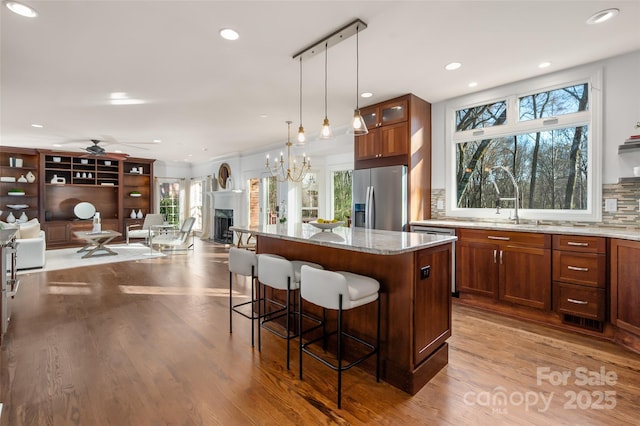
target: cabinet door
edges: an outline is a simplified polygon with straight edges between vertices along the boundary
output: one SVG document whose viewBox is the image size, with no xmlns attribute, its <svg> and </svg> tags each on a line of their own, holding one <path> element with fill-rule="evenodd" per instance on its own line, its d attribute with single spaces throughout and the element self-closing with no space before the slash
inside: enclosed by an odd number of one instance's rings
<svg viewBox="0 0 640 426">
<path fill-rule="evenodd" d="M 380 120 L 379 114 L 379 110 L 377 106 L 372 106 L 374 107 L 369 107 L 361 109 L 361 116 L 366 126 L 369 131 L 379 126 Z"/>
<path fill-rule="evenodd" d="M 499 271 L 497 261 L 499 247 L 496 245 L 473 242 L 467 242 L 462 240 L 456 245 L 457 255 L 456 269 L 457 283 L 458 291 L 474 293 L 497 298 L 498 294 Z"/>
<path fill-rule="evenodd" d="M 418 364 L 427 358 L 451 336 L 451 269 L 452 255 L 450 245 L 417 253 L 416 265 L 414 311 L 414 366 Z M 429 268 L 429 274 L 421 274 L 422 268 Z"/>
<path fill-rule="evenodd" d="M 396 123 L 405 122 L 407 121 L 408 113 L 408 102 L 406 98 L 402 98 L 404 99 L 395 100 L 384 103 L 379 107 L 380 111 L 380 115 L 379 122 L 381 126 L 384 126 Z"/>
<path fill-rule="evenodd" d="M 68 223 L 64 222 L 50 222 L 43 225 L 45 232 L 47 245 L 51 245 L 62 244 L 68 242 L 70 238 L 70 229 Z"/>
<path fill-rule="evenodd" d="M 640 336 L 640 261 L 640 242 L 611 239 L 611 322 L 620 328 L 631 332 Z"/>
<path fill-rule="evenodd" d="M 355 160 L 360 160 L 377 158 L 380 153 L 380 133 L 378 129 L 370 129 L 368 134 L 355 137 L 354 141 L 355 147 Z"/>
<path fill-rule="evenodd" d="M 404 122 L 393 125 L 385 126 L 379 129 L 380 135 L 380 153 L 383 157 L 387 156 L 406 155 L 408 154 L 408 140 L 407 123 Z"/>
<path fill-rule="evenodd" d="M 551 250 L 538 248 L 503 245 L 499 252 L 500 276 L 500 299 L 506 301 L 543 310 L 550 310 L 551 270 Z"/>
</svg>

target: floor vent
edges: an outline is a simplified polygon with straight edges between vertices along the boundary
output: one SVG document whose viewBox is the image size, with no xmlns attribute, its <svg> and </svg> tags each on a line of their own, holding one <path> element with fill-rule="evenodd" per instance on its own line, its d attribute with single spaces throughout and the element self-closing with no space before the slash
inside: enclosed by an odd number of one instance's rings
<svg viewBox="0 0 640 426">
<path fill-rule="evenodd" d="M 584 318 L 568 314 L 563 314 L 563 321 L 564 323 L 576 326 L 594 331 L 603 332 L 603 322 L 601 321 Z"/>
</svg>

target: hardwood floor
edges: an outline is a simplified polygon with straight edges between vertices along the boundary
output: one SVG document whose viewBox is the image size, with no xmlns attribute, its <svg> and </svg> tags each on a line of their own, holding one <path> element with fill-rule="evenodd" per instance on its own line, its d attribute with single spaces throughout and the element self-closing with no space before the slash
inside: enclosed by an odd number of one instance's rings
<svg viewBox="0 0 640 426">
<path fill-rule="evenodd" d="M 449 365 L 413 397 L 355 368 L 344 374 L 342 410 L 335 408 L 336 374 L 306 356 L 304 381 L 297 380 L 297 348 L 292 350 L 292 368 L 286 372 L 284 340 L 264 332 L 262 353 L 250 347 L 250 323 L 235 314 L 233 335 L 228 333 L 228 287 L 227 254 L 223 246 L 199 242 L 195 252 L 184 255 L 25 275 L 13 305 L 13 316 L 1 353 L 0 380 L 0 402 L 4 404 L 0 425 L 136 425 L 337 424 L 508 424 L 545 425 L 568 424 L 637 425 L 640 402 L 640 356 L 607 342 L 454 305 Z M 583 370 L 596 376 L 604 371 L 608 384 L 582 384 Z M 570 374 L 565 383 L 553 382 L 563 372 Z"/>
</svg>

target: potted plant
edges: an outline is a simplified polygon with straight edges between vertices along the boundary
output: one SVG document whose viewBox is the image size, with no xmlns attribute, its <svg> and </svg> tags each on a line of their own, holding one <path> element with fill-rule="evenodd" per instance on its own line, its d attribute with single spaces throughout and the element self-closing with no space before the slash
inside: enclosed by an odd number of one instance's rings
<svg viewBox="0 0 640 426">
<path fill-rule="evenodd" d="M 132 197 L 140 197 L 142 196 L 141 192 L 137 191 L 132 191 L 128 194 Z"/>
</svg>

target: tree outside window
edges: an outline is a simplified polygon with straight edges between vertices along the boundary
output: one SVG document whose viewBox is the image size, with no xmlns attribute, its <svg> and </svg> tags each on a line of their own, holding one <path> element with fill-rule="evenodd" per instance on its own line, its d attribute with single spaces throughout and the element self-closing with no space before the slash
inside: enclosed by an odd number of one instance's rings
<svg viewBox="0 0 640 426">
<path fill-rule="evenodd" d="M 517 108 L 509 110 L 507 100 L 458 110 L 455 114 L 455 131 L 468 136 L 458 136 L 461 141 L 456 144 L 456 191 L 458 208 L 480 208 L 497 207 L 500 197 L 513 197 L 515 193 L 512 182 L 503 171 L 487 171 L 495 166 L 506 166 L 515 176 L 521 198 L 520 203 L 523 209 L 552 210 L 587 210 L 589 198 L 588 176 L 589 166 L 589 116 L 584 114 L 589 110 L 588 83 L 574 85 L 520 96 L 514 102 Z M 491 129 L 499 125 L 508 130 Z M 517 110 L 517 120 L 512 116 Z M 490 129 L 485 137 L 485 129 Z M 474 137 L 477 133 L 483 136 Z"/>
<path fill-rule="evenodd" d="M 347 223 L 351 215 L 352 205 L 352 170 L 333 171 L 332 181 L 333 187 L 333 218 Z"/>
</svg>

